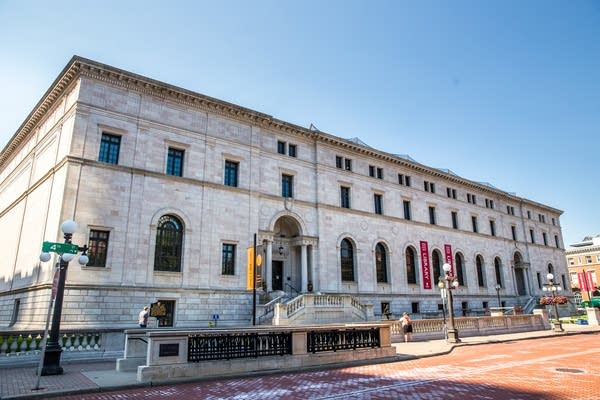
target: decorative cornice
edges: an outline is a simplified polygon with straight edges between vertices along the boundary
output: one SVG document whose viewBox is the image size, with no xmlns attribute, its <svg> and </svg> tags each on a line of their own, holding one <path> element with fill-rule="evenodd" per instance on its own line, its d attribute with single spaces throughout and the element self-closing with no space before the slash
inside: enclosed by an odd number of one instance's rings
<svg viewBox="0 0 600 400">
<path fill-rule="evenodd" d="M 10 140 L 0 154 L 0 168 L 4 168 L 6 163 L 48 112 L 68 89 L 70 85 L 80 77 L 85 77 L 128 89 L 176 103 L 251 124 L 265 129 L 304 137 L 308 139 L 323 142 L 359 154 L 375 158 L 407 168 L 417 172 L 436 177 L 483 192 L 492 193 L 510 202 L 526 202 L 534 206 L 549 210 L 560 215 L 562 211 L 552 207 L 513 195 L 507 192 L 484 185 L 395 155 L 357 144 L 353 142 L 324 132 L 303 127 L 277 119 L 269 115 L 172 85 L 75 55 L 69 62 Z"/>
</svg>

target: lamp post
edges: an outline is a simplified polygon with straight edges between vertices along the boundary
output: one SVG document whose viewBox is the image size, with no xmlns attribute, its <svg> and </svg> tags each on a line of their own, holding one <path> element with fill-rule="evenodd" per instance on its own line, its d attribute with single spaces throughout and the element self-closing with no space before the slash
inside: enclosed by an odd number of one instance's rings
<svg viewBox="0 0 600 400">
<path fill-rule="evenodd" d="M 440 293 L 442 301 L 443 324 L 444 337 L 447 341 L 448 337 L 447 333 L 446 312 L 446 301 L 447 295 L 445 287 L 445 283 L 443 281 L 440 276 L 440 279 L 438 283 L 438 288 L 440 289 Z"/>
<path fill-rule="evenodd" d="M 500 293 L 501 286 L 500 284 L 496 284 L 495 289 L 497 293 L 498 307 L 499 308 L 501 308 L 501 303 L 500 296 L 499 291 Z"/>
<path fill-rule="evenodd" d="M 556 303 L 556 292 L 562 290 L 562 289 L 558 284 L 554 283 L 554 277 L 552 273 L 548 273 L 546 277 L 549 282 L 543 285 L 543 291 L 550 291 L 552 297 L 552 301 L 556 320 L 555 319 L 554 326 L 554 331 L 560 332 L 564 331 L 559 317 L 557 304 Z"/>
<path fill-rule="evenodd" d="M 440 283 L 443 283 L 448 295 L 448 305 L 449 313 L 448 334 L 447 341 L 451 343 L 459 343 L 460 341 L 458 331 L 455 327 L 454 321 L 453 300 L 452 290 L 456 289 L 459 284 L 455 276 L 451 273 L 452 268 L 450 264 L 446 263 L 443 266 L 444 274 L 444 278 L 440 277 Z"/>
<path fill-rule="evenodd" d="M 73 220 L 67 220 L 60 226 L 64 234 L 64 244 L 44 242 L 43 251 L 40 256 L 40 261 L 44 262 L 49 261 L 51 257 L 47 249 L 47 246 L 50 250 L 60 254 L 59 271 L 59 276 L 57 285 L 53 289 L 53 296 L 55 300 L 54 310 L 52 318 L 52 323 L 49 336 L 46 340 L 45 350 L 43 355 L 44 359 L 41 375 L 59 375 L 63 373 L 63 369 L 60 365 L 60 360 L 62 349 L 59 343 L 59 335 L 65 284 L 68 265 L 78 251 L 82 253 L 78 260 L 81 265 L 85 265 L 89 260 L 87 254 L 87 245 L 80 247 L 71 243 L 72 235 L 76 231 L 77 225 Z"/>
</svg>

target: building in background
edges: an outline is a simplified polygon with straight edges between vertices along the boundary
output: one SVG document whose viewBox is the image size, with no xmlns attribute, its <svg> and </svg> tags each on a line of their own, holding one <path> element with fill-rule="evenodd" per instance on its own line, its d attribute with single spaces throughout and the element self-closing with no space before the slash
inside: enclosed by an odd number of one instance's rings
<svg viewBox="0 0 600 400">
<path fill-rule="evenodd" d="M 586 237 L 580 242 L 571 245 L 565 251 L 571 284 L 574 292 L 580 293 L 583 300 L 589 300 L 591 296 L 600 296 L 600 292 L 598 283 L 600 279 L 600 235 L 593 237 Z"/>
<path fill-rule="evenodd" d="M 357 139 L 345 139 L 310 128 L 301 127 L 258 112 L 93 61 L 74 56 L 0 153 L 0 233 L 4 250 L 0 263 L 0 326 L 38 329 L 43 326 L 50 295 L 54 263 L 39 263 L 42 241 L 61 242 L 60 222 L 73 218 L 79 225 L 72 242 L 90 247 L 88 266 L 71 262 L 67 273 L 62 328 L 136 328 L 137 315 L 142 306 L 161 301 L 165 314 L 161 326 L 204 326 L 217 314 L 221 325 L 246 325 L 252 320 L 252 291 L 247 288 L 246 252 L 256 232 L 264 260 L 260 274 L 262 300 L 312 291 L 332 295 L 350 294 L 379 314 L 387 307 L 394 315 L 406 311 L 416 314 L 440 310 L 441 300 L 437 283 L 445 261 L 452 264 L 460 284 L 454 293 L 456 312 L 484 311 L 500 301 L 503 306 L 536 304 L 549 271 L 570 295 L 558 209 L 419 163 L 409 157 L 374 149 Z"/>
</svg>

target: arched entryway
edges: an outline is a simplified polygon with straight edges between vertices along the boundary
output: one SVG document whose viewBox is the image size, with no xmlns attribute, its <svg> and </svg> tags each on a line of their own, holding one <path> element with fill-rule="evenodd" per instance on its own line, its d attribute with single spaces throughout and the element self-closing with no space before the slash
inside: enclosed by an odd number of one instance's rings
<svg viewBox="0 0 600 400">
<path fill-rule="evenodd" d="M 272 232 L 260 232 L 265 255 L 265 268 L 264 285 L 267 292 L 284 291 L 293 295 L 313 290 L 315 285 L 314 272 L 314 249 L 317 239 L 304 235 L 302 224 L 296 216 L 287 214 L 278 216 L 272 226 Z"/>
<path fill-rule="evenodd" d="M 517 295 L 522 296 L 527 295 L 526 275 L 523 261 L 520 253 L 516 252 L 514 254 L 514 270 Z"/>
</svg>

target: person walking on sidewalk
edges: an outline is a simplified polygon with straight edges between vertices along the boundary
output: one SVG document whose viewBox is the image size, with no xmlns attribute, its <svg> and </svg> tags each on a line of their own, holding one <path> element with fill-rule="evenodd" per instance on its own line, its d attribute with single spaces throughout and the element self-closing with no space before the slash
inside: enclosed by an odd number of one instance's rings
<svg viewBox="0 0 600 400">
<path fill-rule="evenodd" d="M 407 312 L 404 312 L 402 318 L 400 319 L 404 336 L 405 343 L 406 342 L 412 341 L 412 333 L 413 331 L 412 322 Z"/>
<path fill-rule="evenodd" d="M 149 315 L 148 306 L 144 306 L 143 310 L 139 313 L 138 321 L 140 328 L 145 328 L 147 327 L 148 319 Z"/>
</svg>

